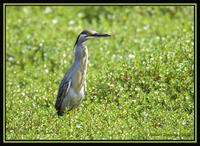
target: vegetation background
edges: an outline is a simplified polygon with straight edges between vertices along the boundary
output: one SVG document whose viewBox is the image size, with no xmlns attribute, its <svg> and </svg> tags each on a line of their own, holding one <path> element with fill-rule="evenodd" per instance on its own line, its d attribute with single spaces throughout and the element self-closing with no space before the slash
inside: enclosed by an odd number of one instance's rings
<svg viewBox="0 0 200 146">
<path fill-rule="evenodd" d="M 6 112 L 5 121 L 6 125 L 5 130 L 5 136 L 6 140 L 194 140 L 194 44 L 194 6 L 7 6 L 5 10 L 6 19 L 5 24 L 6 40 L 6 91 L 5 104 Z M 111 34 L 111 38 L 100 38 L 86 42 L 89 50 L 89 62 L 87 76 L 87 92 L 82 104 L 75 110 L 61 117 L 57 117 L 54 105 L 59 85 L 65 73 L 72 63 L 74 55 L 74 51 L 73 47 L 77 36 L 83 29 L 91 29 L 99 32 Z"/>
</svg>

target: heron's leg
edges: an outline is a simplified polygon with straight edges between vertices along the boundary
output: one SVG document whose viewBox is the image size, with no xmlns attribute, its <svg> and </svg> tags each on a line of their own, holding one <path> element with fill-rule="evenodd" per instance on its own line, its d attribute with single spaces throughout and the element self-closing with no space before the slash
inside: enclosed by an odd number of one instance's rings
<svg viewBox="0 0 200 146">
<path fill-rule="evenodd" d="M 72 140 L 72 131 L 73 133 L 72 126 L 72 115 L 71 114 L 73 113 L 68 112 L 69 116 L 69 132 L 70 130 L 69 135 L 69 140 Z"/>
<path fill-rule="evenodd" d="M 69 118 L 69 125 L 70 135 L 69 136 L 70 140 L 73 140 L 74 139 L 73 135 L 74 137 L 74 125 L 76 125 L 72 123 L 74 123 L 75 115 L 75 109 L 71 108 L 72 109 L 68 110 Z M 72 111 L 71 112 L 71 110 L 72 110 Z M 70 111 L 70 112 L 69 113 L 69 111 Z"/>
</svg>

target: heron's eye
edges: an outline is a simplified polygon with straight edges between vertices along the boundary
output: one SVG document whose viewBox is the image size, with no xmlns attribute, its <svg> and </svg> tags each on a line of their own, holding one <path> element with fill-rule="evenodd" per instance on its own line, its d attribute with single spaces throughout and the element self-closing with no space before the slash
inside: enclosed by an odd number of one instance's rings
<svg viewBox="0 0 200 146">
<path fill-rule="evenodd" d="M 92 34 L 89 32 L 87 32 L 87 36 L 90 36 Z"/>
</svg>

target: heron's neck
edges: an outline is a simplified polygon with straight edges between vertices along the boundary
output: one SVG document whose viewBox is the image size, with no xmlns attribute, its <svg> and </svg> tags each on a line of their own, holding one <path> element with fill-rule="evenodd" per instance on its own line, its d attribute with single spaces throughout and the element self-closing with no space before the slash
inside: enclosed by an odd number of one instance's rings
<svg viewBox="0 0 200 146">
<path fill-rule="evenodd" d="M 88 54 L 87 49 L 84 43 L 77 43 L 75 47 L 76 51 L 75 49 L 75 60 L 73 61 L 80 63 L 84 63 L 85 61 L 86 58 L 87 60 L 87 52 Z"/>
<path fill-rule="evenodd" d="M 79 44 L 81 45 L 76 45 L 75 48 L 76 48 L 75 53 L 75 57 L 74 64 L 72 65 L 77 66 L 78 66 L 78 67 L 81 71 L 83 73 L 82 75 L 84 79 L 85 77 L 85 76 L 87 69 L 88 55 L 88 51 L 86 47 L 85 48 L 84 44 Z"/>
</svg>

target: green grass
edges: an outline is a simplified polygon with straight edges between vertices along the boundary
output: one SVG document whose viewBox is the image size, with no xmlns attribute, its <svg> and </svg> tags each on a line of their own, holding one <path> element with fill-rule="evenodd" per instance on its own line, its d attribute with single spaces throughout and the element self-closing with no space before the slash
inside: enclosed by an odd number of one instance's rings
<svg viewBox="0 0 200 146">
<path fill-rule="evenodd" d="M 6 140 L 194 140 L 194 36 L 194 12 L 192 6 L 80 6 L 6 6 L 6 96 L 5 101 L 6 111 L 6 136 Z M 61 117 L 57 116 L 54 107 L 55 100 L 60 82 L 65 73 L 72 63 L 74 55 L 74 51 L 73 46 L 77 36 L 84 29 L 92 29 L 99 32 L 108 33 L 113 36 L 109 38 L 100 38 L 86 42 L 89 50 L 89 62 L 87 76 L 87 92 L 85 98 L 80 106 L 75 110 Z"/>
</svg>

